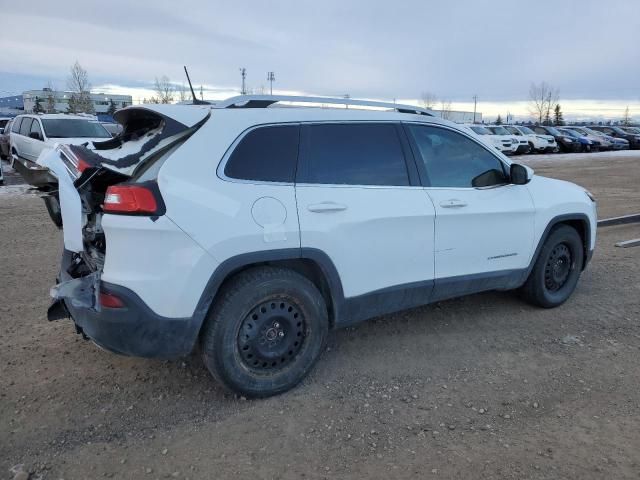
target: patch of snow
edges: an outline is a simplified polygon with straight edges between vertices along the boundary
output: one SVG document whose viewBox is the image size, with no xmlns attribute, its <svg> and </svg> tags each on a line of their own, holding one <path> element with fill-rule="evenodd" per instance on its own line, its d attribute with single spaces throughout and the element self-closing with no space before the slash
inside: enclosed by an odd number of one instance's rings
<svg viewBox="0 0 640 480">
<path fill-rule="evenodd" d="M 599 160 L 604 158 L 609 159 L 636 158 L 640 160 L 640 150 L 620 150 L 618 151 L 611 151 L 587 153 L 567 153 L 549 154 L 529 155 L 525 157 L 513 157 L 515 162 L 520 163 L 535 163 L 541 161 L 569 161 L 576 160 L 580 161 L 587 160 Z"/>
<path fill-rule="evenodd" d="M 20 185 L 12 185 L 0 186 L 0 196 L 8 196 L 31 195 L 36 195 L 39 193 L 34 190 L 33 191 L 31 185 L 22 184 Z"/>
</svg>

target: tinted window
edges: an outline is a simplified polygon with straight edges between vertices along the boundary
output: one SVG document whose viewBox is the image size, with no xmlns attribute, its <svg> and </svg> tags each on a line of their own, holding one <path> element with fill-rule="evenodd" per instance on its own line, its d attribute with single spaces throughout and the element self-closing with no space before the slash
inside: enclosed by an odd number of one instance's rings
<svg viewBox="0 0 640 480">
<path fill-rule="evenodd" d="M 248 180 L 283 182 L 293 182 L 295 177 L 299 138 L 299 125 L 287 125 L 285 126 L 275 126 L 261 127 L 251 131 L 241 140 L 231 155 L 225 167 L 224 173 L 227 177 Z"/>
<path fill-rule="evenodd" d="M 20 134 L 26 136 L 28 136 L 31 126 L 33 119 L 28 117 L 24 117 L 22 123 L 20 127 Z"/>
<path fill-rule="evenodd" d="M 441 128 L 416 125 L 410 125 L 409 129 L 415 140 L 424 163 L 430 186 L 435 187 L 482 187 L 506 183 L 506 177 L 503 165 L 497 158 L 486 149 L 472 140 L 456 132 Z"/>
<path fill-rule="evenodd" d="M 38 133 L 40 138 L 42 139 L 43 138 L 42 133 L 39 122 L 38 121 L 34 119 L 30 131 L 30 133 Z"/>
<path fill-rule="evenodd" d="M 298 181 L 302 183 L 368 185 L 389 185 L 400 186 L 409 185 L 408 173 L 402 148 L 395 124 L 318 124 L 305 126 L 305 164 Z"/>
<path fill-rule="evenodd" d="M 20 127 L 22 120 L 23 117 L 17 117 L 13 122 L 11 131 L 14 133 L 19 133 Z"/>
<path fill-rule="evenodd" d="M 100 123 L 86 120 L 76 119 L 42 119 L 44 130 L 49 138 L 110 138 L 111 136 Z"/>
</svg>

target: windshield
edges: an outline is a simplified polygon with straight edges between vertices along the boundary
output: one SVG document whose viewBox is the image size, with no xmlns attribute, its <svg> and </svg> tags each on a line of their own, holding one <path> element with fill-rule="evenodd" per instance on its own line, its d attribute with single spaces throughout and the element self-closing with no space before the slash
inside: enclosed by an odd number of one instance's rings
<svg viewBox="0 0 640 480">
<path fill-rule="evenodd" d="M 101 124 L 91 121 L 79 119 L 42 119 L 42 123 L 47 137 L 52 138 L 110 138 L 111 136 L 104 128 Z"/>
<path fill-rule="evenodd" d="M 580 137 L 580 135 L 572 130 L 564 129 L 560 131 L 562 132 L 561 133 L 567 136 L 573 137 L 576 138 Z"/>
<path fill-rule="evenodd" d="M 579 133 L 583 135 L 588 135 L 588 131 L 587 133 L 584 129 L 573 127 L 571 130 Z"/>
<path fill-rule="evenodd" d="M 546 127 L 547 132 L 552 135 L 560 136 L 563 134 L 559 130 L 553 127 Z"/>
<path fill-rule="evenodd" d="M 635 127 L 627 127 L 622 129 L 626 131 L 629 133 L 637 134 L 640 133 L 640 129 Z"/>
<path fill-rule="evenodd" d="M 470 127 L 474 132 L 480 135 L 489 135 L 490 133 L 486 128 L 477 126 L 474 126 Z"/>
<path fill-rule="evenodd" d="M 503 127 L 497 126 L 493 126 L 495 127 L 490 127 L 490 128 L 495 134 L 502 135 L 509 135 L 510 133 Z"/>
<path fill-rule="evenodd" d="M 520 129 L 520 130 L 523 134 L 528 135 L 535 134 L 535 132 L 529 128 L 525 126 L 522 126 L 518 128 Z"/>
</svg>

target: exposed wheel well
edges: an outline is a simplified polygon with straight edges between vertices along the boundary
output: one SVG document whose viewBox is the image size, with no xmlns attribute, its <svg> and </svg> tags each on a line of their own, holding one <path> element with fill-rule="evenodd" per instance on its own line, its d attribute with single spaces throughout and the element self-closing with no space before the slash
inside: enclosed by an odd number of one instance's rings
<svg viewBox="0 0 640 480">
<path fill-rule="evenodd" d="M 330 328 L 333 328 L 335 321 L 335 307 L 330 286 L 325 274 L 319 264 L 313 260 L 305 258 L 297 258 L 293 259 L 273 260 L 248 264 L 231 271 L 225 278 L 217 292 L 220 292 L 230 281 L 234 276 L 244 271 L 261 266 L 270 266 L 290 269 L 304 276 L 308 279 L 317 287 L 324 299 L 327 307 Z M 211 306 L 215 303 L 216 299 L 214 296 Z"/>
<path fill-rule="evenodd" d="M 581 238 L 583 246 L 583 256 L 584 254 L 583 263 L 583 270 L 586 265 L 589 252 L 589 228 L 588 224 L 585 220 L 577 219 L 566 219 L 568 220 L 563 220 L 553 225 L 553 227 L 549 233 L 561 225 L 567 225 L 573 228 L 577 231 Z"/>
</svg>

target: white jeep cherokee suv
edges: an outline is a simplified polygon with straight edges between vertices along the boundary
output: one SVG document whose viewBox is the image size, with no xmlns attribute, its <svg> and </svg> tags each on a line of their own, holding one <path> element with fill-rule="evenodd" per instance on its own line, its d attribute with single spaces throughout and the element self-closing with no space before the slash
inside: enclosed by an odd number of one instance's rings
<svg viewBox="0 0 640 480">
<path fill-rule="evenodd" d="M 61 146 L 40 160 L 58 177 L 65 247 L 49 319 L 72 317 L 78 330 L 102 347 L 122 354 L 153 357 L 187 356 L 198 344 L 208 370 L 225 386 L 247 396 L 267 396 L 289 390 L 309 372 L 323 350 L 328 331 L 380 315 L 480 291 L 519 289 L 527 300 L 542 307 L 555 307 L 568 300 L 594 250 L 596 234 L 596 205 L 590 194 L 578 185 L 533 175 L 533 170 L 515 163 L 454 124 L 416 107 L 351 100 L 261 96 L 234 97 L 215 106 L 153 105 L 130 107 L 115 113 L 124 130 L 119 137 L 92 146 Z M 281 102 L 383 106 L 389 110 L 329 108 L 267 108 Z"/>
</svg>

